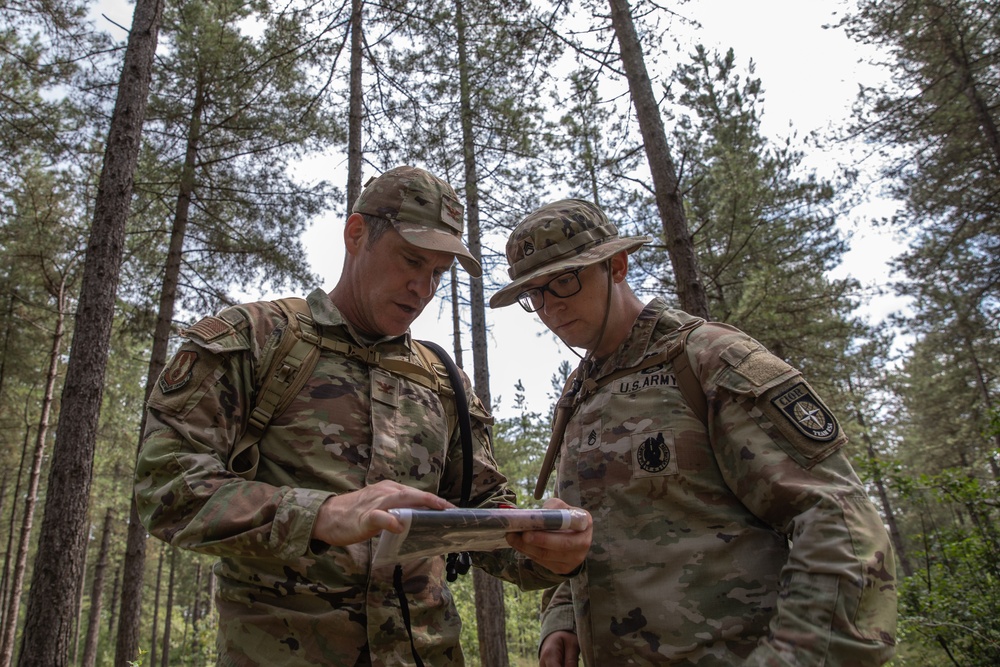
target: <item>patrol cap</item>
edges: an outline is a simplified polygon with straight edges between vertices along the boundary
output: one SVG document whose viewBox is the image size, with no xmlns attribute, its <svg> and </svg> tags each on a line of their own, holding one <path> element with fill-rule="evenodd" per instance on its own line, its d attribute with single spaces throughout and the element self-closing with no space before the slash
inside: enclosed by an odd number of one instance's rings
<svg viewBox="0 0 1000 667">
<path fill-rule="evenodd" d="M 577 199 L 565 199 L 544 205 L 526 216 L 513 230 L 506 245 L 506 254 L 509 266 L 508 273 L 512 282 L 495 293 L 490 300 L 490 307 L 497 308 L 513 304 L 526 283 L 539 277 L 557 274 L 598 263 L 622 251 L 631 252 L 652 240 L 649 236 L 622 237 L 603 211 L 591 202 Z"/>
<path fill-rule="evenodd" d="M 391 220 L 395 228 L 406 241 L 421 248 L 454 254 L 465 270 L 474 277 L 482 276 L 481 266 L 461 241 L 463 230 L 463 208 L 453 188 L 446 182 L 419 168 L 411 166 L 399 166 L 369 180 L 353 205 L 352 213 L 362 213 Z"/>
</svg>

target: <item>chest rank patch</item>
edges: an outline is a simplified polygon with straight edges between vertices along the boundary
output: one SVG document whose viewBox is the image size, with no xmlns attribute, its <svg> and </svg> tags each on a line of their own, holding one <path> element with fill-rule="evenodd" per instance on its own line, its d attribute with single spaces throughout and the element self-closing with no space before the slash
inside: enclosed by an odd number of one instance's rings
<svg viewBox="0 0 1000 667">
<path fill-rule="evenodd" d="M 663 471 L 670 465 L 671 459 L 671 453 L 665 442 L 662 431 L 655 436 L 651 436 L 645 439 L 638 447 L 636 453 L 637 461 L 641 469 L 648 473 L 658 473 Z"/>
<path fill-rule="evenodd" d="M 821 441 L 830 441 L 837 437 L 838 431 L 838 425 L 830 412 L 812 392 L 808 386 L 800 382 L 775 398 L 771 401 L 802 434 L 814 440 Z"/>
<path fill-rule="evenodd" d="M 399 385 L 398 378 L 378 369 L 372 369 L 371 374 L 371 396 L 373 401 L 377 401 L 393 407 L 398 407 L 398 401 Z"/>
<path fill-rule="evenodd" d="M 170 364 L 163 372 L 160 377 L 158 383 L 160 391 L 165 394 L 181 389 L 191 380 L 195 364 L 199 358 L 196 350 L 181 350 L 175 355 Z"/>
</svg>

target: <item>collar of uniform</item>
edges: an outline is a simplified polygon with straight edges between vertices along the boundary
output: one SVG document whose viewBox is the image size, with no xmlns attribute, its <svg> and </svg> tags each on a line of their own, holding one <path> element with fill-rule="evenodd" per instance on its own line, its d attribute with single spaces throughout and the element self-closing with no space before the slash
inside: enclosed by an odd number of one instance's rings
<svg viewBox="0 0 1000 667">
<path fill-rule="evenodd" d="M 342 338 L 366 347 L 388 343 L 396 343 L 404 345 L 407 349 L 411 348 L 410 331 L 405 332 L 402 336 L 382 336 L 373 340 L 371 336 L 367 336 L 360 333 L 351 322 L 347 320 L 333 303 L 326 292 L 318 287 L 307 296 L 307 300 L 314 322 L 329 333 L 333 329 L 337 329 L 343 334 Z"/>
<path fill-rule="evenodd" d="M 638 365 L 647 354 L 651 342 L 651 338 L 660 313 L 666 307 L 666 303 L 659 297 L 654 297 L 643 309 L 638 316 L 629 334 L 623 343 L 602 363 L 593 376 L 596 379 L 620 369 Z"/>
<path fill-rule="evenodd" d="M 629 340 L 632 341 L 632 351 L 628 360 L 632 364 L 638 363 L 649 354 L 649 349 L 654 342 L 653 338 L 657 323 L 661 314 L 667 307 L 666 302 L 660 297 L 655 297 L 648 302 L 638 316 Z"/>
</svg>

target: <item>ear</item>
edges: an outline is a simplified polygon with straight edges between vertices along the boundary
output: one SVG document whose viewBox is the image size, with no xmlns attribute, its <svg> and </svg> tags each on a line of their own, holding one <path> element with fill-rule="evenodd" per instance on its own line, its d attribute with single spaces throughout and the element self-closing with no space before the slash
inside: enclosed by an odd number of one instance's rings
<svg viewBox="0 0 1000 667">
<path fill-rule="evenodd" d="M 611 275 L 615 283 L 619 283 L 624 281 L 627 275 L 628 267 L 628 254 L 626 251 L 622 251 L 611 257 Z"/>
<path fill-rule="evenodd" d="M 362 248 L 367 238 L 367 225 L 362 215 L 358 213 L 352 213 L 348 218 L 345 224 L 344 233 L 344 237 L 346 252 L 350 255 L 356 255 Z"/>
</svg>

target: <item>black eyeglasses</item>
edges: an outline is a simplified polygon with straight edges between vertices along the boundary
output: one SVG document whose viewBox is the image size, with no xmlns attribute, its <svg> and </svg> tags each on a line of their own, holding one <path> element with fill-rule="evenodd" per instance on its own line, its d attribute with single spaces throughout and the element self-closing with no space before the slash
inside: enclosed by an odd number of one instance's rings
<svg viewBox="0 0 1000 667">
<path fill-rule="evenodd" d="M 555 297 L 566 298 L 577 294 L 582 288 L 578 275 L 584 267 L 560 274 L 542 286 L 530 289 L 518 295 L 518 302 L 526 312 L 535 312 L 543 308 L 545 292 L 551 292 Z"/>
</svg>

